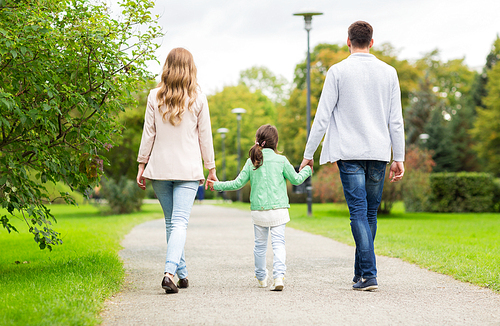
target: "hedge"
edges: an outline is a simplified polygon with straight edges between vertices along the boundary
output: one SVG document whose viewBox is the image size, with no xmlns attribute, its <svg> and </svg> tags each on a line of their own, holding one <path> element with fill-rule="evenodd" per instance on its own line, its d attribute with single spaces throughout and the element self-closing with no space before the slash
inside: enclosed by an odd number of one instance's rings
<svg viewBox="0 0 500 326">
<path fill-rule="evenodd" d="M 495 198 L 496 188 L 495 181 L 492 175 L 487 173 L 465 172 L 457 173 L 434 173 L 430 175 L 430 190 L 429 202 L 431 211 L 440 212 L 483 212 L 494 211 L 496 207 Z"/>
</svg>

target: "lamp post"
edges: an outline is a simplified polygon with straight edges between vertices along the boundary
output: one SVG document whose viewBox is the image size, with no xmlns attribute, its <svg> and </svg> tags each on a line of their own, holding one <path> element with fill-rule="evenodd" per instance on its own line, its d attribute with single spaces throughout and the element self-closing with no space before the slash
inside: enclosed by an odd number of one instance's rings
<svg viewBox="0 0 500 326">
<path fill-rule="evenodd" d="M 241 115 L 247 112 L 246 111 L 246 110 L 242 108 L 233 108 L 231 112 L 237 115 L 237 137 L 238 145 L 237 149 L 238 159 L 238 164 L 237 169 L 239 174 L 241 163 L 241 150 L 240 137 L 241 139 L 240 133 L 240 129 Z M 237 195 L 238 201 L 242 202 L 242 197 L 241 190 L 237 190 Z"/>
<path fill-rule="evenodd" d="M 226 177 L 225 160 L 226 162 L 225 155 L 225 141 L 226 135 L 224 135 L 230 131 L 226 128 L 220 128 L 216 131 L 221 135 L 222 143 L 222 159 L 223 157 L 222 164 L 222 170 L 223 176 L 222 181 L 226 181 Z M 225 192 L 222 192 L 223 201 L 224 200 L 226 199 L 225 194 Z"/>
<path fill-rule="evenodd" d="M 311 21 L 312 23 L 312 16 L 318 15 L 322 15 L 324 13 L 314 10 L 305 10 L 292 14 L 295 16 L 303 16 L 305 23 L 305 29 L 307 32 L 307 76 L 306 74 L 307 87 L 307 140 L 309 137 L 311 125 L 311 104 L 310 97 L 311 93 L 310 84 L 310 50 L 309 33 L 312 28 Z M 308 216 L 312 216 L 312 187 L 311 180 L 309 177 L 306 181 L 307 200 L 308 210 Z"/>
</svg>

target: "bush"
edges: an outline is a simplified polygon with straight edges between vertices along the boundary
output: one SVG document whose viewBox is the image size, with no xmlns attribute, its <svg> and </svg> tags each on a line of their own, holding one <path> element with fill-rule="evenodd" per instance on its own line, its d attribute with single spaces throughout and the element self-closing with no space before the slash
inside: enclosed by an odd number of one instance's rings
<svg viewBox="0 0 500 326">
<path fill-rule="evenodd" d="M 127 214 L 136 211 L 140 211 L 145 192 L 139 188 L 134 180 L 127 179 L 125 176 L 122 176 L 117 183 L 112 177 L 107 180 L 102 179 L 102 197 L 107 200 L 113 214 Z"/>
<path fill-rule="evenodd" d="M 435 163 L 432 159 L 433 152 L 426 149 L 422 150 L 417 145 L 412 145 L 407 148 L 405 167 L 405 175 L 402 181 L 402 196 L 405 206 L 406 212 L 421 212 L 430 210 L 430 206 L 429 199 L 431 192 L 429 181 L 429 177 Z"/>
<path fill-rule="evenodd" d="M 494 180 L 494 192 L 493 203 L 494 207 L 493 208 L 495 212 L 500 212 L 500 178 L 499 180 L 498 178 Z"/>
<path fill-rule="evenodd" d="M 343 193 L 343 189 L 337 164 L 327 164 L 322 166 L 318 172 L 314 174 L 312 182 L 313 186 L 313 202 L 328 203 L 334 202 L 337 203 L 341 202 L 345 202 L 344 194 Z"/>
<path fill-rule="evenodd" d="M 491 174 L 486 173 L 468 172 L 462 172 L 458 173 L 439 173 L 431 174 L 430 181 L 431 194 L 430 199 L 431 210 L 438 212 L 486 212 L 494 210 L 494 197 L 495 187 L 494 180 Z"/>
</svg>

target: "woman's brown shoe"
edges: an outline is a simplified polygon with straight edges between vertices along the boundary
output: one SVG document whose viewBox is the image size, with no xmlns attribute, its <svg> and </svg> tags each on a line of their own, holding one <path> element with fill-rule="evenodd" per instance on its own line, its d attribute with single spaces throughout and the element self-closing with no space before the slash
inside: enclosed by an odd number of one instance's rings
<svg viewBox="0 0 500 326">
<path fill-rule="evenodd" d="M 165 289 L 165 292 L 168 293 L 178 293 L 178 289 L 171 279 L 167 276 L 164 276 L 164 277 L 161 284 L 163 289 Z"/>
<path fill-rule="evenodd" d="M 179 279 L 177 283 L 177 287 L 180 288 L 188 288 L 189 284 L 188 279 L 186 278 L 184 279 Z"/>
</svg>

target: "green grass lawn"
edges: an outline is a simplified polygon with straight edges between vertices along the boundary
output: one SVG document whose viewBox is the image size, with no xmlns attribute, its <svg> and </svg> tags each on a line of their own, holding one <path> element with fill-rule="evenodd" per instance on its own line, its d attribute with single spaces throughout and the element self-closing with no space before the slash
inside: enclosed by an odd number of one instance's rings
<svg viewBox="0 0 500 326">
<path fill-rule="evenodd" d="M 378 221 L 378 229 L 375 244 L 376 254 L 399 258 L 437 272 L 450 275 L 459 280 L 490 288 L 495 291 L 500 292 L 500 213 L 470 213 L 466 214 L 450 213 L 405 213 L 402 203 L 396 204 L 391 215 L 380 215 Z M 325 236 L 350 245 L 355 245 L 350 230 L 349 212 L 346 204 L 313 204 L 313 217 L 307 217 L 307 206 L 303 204 L 292 204 L 290 211 L 291 221 L 288 226 L 308 232 Z M 249 204 L 234 203 L 231 207 L 250 210 Z"/>
<path fill-rule="evenodd" d="M 163 214 L 159 205 L 144 205 L 141 212 L 128 215 L 114 216 L 103 216 L 95 206 L 85 205 L 77 207 L 64 205 L 51 205 L 51 210 L 58 220 L 54 227 L 57 231 L 62 233 L 63 245 L 55 246 L 52 252 L 45 250 L 41 251 L 21 221 L 16 221 L 15 225 L 20 232 L 8 234 L 4 228 L 0 232 L 0 303 L 0 325 L 94 325 L 100 322 L 99 312 L 103 307 L 104 300 L 121 289 L 124 275 L 123 266 L 118 254 L 121 239 L 136 225 L 148 220 L 161 218 Z"/>
</svg>

